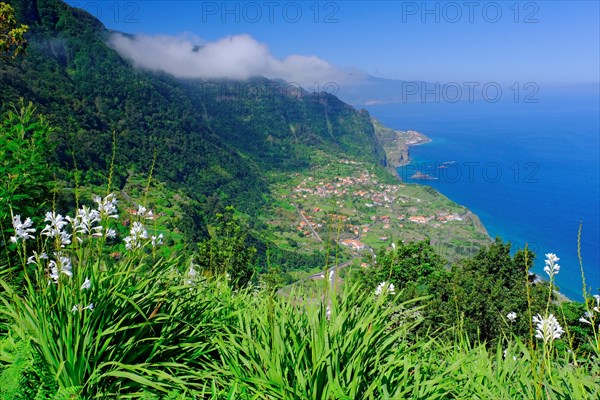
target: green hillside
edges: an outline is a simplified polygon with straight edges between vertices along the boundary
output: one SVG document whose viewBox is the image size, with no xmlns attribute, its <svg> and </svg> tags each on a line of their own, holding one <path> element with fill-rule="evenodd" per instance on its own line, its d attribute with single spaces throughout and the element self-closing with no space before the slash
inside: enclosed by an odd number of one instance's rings
<svg viewBox="0 0 600 400">
<path fill-rule="evenodd" d="M 181 81 L 167 75 L 134 69 L 104 43 L 110 33 L 94 18 L 57 0 L 12 0 L 18 18 L 0 1 L 0 296 L 0 399 L 73 399 L 114 398 L 151 399 L 598 399 L 600 395 L 600 298 L 584 291 L 585 303 L 571 302 L 561 296 L 554 281 L 561 268 L 556 254 L 546 254 L 547 281 L 529 273 L 536 255 L 526 248 L 515 252 L 499 238 L 492 242 L 477 217 L 431 188 L 401 182 L 385 167 L 406 160 L 407 144 L 427 141 L 421 134 L 374 127 L 370 116 L 325 93 L 311 93 L 259 77 L 246 81 Z M 23 22 L 29 25 L 27 54 L 19 54 L 24 44 L 13 27 Z"/>
<path fill-rule="evenodd" d="M 100 178 L 90 171 L 107 172 L 113 131 L 117 134 L 117 172 L 122 186 L 128 169 L 147 172 L 150 168 L 153 151 L 157 154 L 155 174 L 157 178 L 183 190 L 196 201 L 215 194 L 244 211 L 258 208 L 266 191 L 264 169 L 300 169 L 310 164 L 310 149 L 315 148 L 375 161 L 383 156 L 374 139 L 368 114 L 356 111 L 333 96 L 302 91 L 291 95 L 282 85 L 262 79 L 242 83 L 255 91 L 236 92 L 236 82 L 182 82 L 168 76 L 136 70 L 105 44 L 109 32 L 94 18 L 57 0 L 24 0 L 12 2 L 20 19 L 30 26 L 28 56 L 1 64 L 0 77 L 2 110 L 20 97 L 33 102 L 57 129 L 53 138 L 58 144 L 53 163 L 67 172 L 73 168 L 73 152 L 79 169 L 87 172 L 87 182 L 96 183 Z"/>
<path fill-rule="evenodd" d="M 144 189 L 144 180 L 150 171 L 155 181 L 164 185 L 159 197 L 148 200 L 174 217 L 174 225 L 182 234 L 179 238 L 194 247 L 198 241 L 208 236 L 207 226 L 214 222 L 214 216 L 229 206 L 246 215 L 261 256 L 279 240 L 266 222 L 285 210 L 272 205 L 280 200 L 278 192 L 292 188 L 296 183 L 289 174 L 310 175 L 315 167 L 328 165 L 331 160 L 351 160 L 365 163 L 382 176 L 387 157 L 368 112 L 355 109 L 326 92 L 312 93 L 284 82 L 257 78 L 242 82 L 224 81 L 178 80 L 168 75 L 140 70 L 131 66 L 106 44 L 110 33 L 95 18 L 58 0 L 12 0 L 18 19 L 30 25 L 28 55 L 4 62 L 0 66 L 0 95 L 3 113 L 22 99 L 33 104 L 53 128 L 50 139 L 54 146 L 47 159 L 60 189 L 55 197 L 59 208 L 68 208 L 75 200 L 74 187 L 87 188 L 87 193 L 106 183 L 111 164 L 115 170 L 111 180 L 113 190 L 122 191 L 127 198 Z M 466 243 L 485 244 L 485 232 L 474 215 L 469 221 L 467 237 L 444 227 L 441 234 L 425 234 L 453 255 Z M 412 185 L 407 194 L 414 197 L 428 199 L 427 190 Z M 298 263 L 285 264 L 295 250 L 288 248 L 281 261 L 287 270 Z M 390 239 L 403 237 L 396 228 L 388 234 Z M 430 211 L 448 212 L 448 206 L 444 206 Z M 383 181 L 394 182 L 391 174 Z"/>
</svg>

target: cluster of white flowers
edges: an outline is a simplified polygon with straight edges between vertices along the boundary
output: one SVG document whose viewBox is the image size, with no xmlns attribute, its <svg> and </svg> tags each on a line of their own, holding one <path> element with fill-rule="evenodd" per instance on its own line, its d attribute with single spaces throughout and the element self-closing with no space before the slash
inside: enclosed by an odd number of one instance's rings
<svg viewBox="0 0 600 400">
<path fill-rule="evenodd" d="M 141 205 L 138 205 L 138 208 L 137 215 L 142 218 L 149 220 L 153 220 L 154 218 L 154 216 L 152 210 L 149 210 L 145 207 Z"/>
<path fill-rule="evenodd" d="M 509 312 L 506 317 L 511 323 L 515 322 L 517 318 L 517 314 L 514 312 Z"/>
<path fill-rule="evenodd" d="M 148 233 L 144 226 L 141 222 L 134 222 L 130 231 L 130 235 L 124 238 L 125 243 L 128 250 L 138 249 L 144 246 L 144 240 L 149 238 Z M 138 209 L 135 213 L 138 217 L 150 220 L 154 220 L 154 215 L 152 211 L 141 205 L 138 205 Z M 152 235 L 150 238 L 150 243 L 153 249 L 159 245 L 163 244 L 164 235 L 162 233 L 158 235 Z"/>
<path fill-rule="evenodd" d="M 127 249 L 130 250 L 142 247 L 143 239 L 148 239 L 148 234 L 142 223 L 135 221 L 137 222 L 133 222 L 132 228 L 130 230 L 130 236 L 125 237 L 124 240 Z"/>
<path fill-rule="evenodd" d="M 118 219 L 117 208 L 117 200 L 115 194 L 110 194 L 105 197 L 96 196 L 94 200 L 98 207 L 93 209 L 84 205 L 76 212 L 75 217 L 65 216 L 58 214 L 54 211 L 45 213 L 46 226 L 41 230 L 41 235 L 55 239 L 56 251 L 52 260 L 44 253 L 39 254 L 35 251 L 27 259 L 27 264 L 34 264 L 39 267 L 45 268 L 50 279 L 49 283 L 58 283 L 60 275 L 73 276 L 71 260 L 64 251 L 59 249 L 71 244 L 72 238 L 76 236 L 77 242 L 82 243 L 85 236 L 94 237 L 114 238 L 118 235 L 115 229 L 102 225 L 102 221 L 109 219 Z M 145 244 L 151 244 L 153 248 L 163 243 L 164 236 L 162 233 L 155 236 L 151 236 L 147 243 L 142 241 L 149 238 L 148 232 L 141 222 L 133 222 L 129 236 L 123 239 L 128 250 L 140 248 Z M 12 217 L 12 218 L 12 224 L 15 234 L 10 239 L 14 244 L 31 239 L 35 239 L 33 234 L 37 231 L 33 226 L 32 218 L 27 218 L 23 222 L 20 214 Z M 154 219 L 154 213 L 139 204 L 137 214 L 141 217 L 147 219 Z M 91 283 L 87 277 L 80 290 L 90 289 Z M 67 230 L 70 224 L 72 229 Z"/>
<path fill-rule="evenodd" d="M 547 253 L 546 256 L 544 271 L 548 274 L 551 279 L 556 275 L 558 274 L 560 270 L 560 266 L 557 262 L 560 260 L 556 255 L 552 253 Z"/>
<path fill-rule="evenodd" d="M 33 223 L 31 218 L 27 218 L 24 222 L 21 222 L 21 215 L 15 215 L 12 220 L 12 224 L 15 231 L 15 236 L 11 236 L 10 240 L 14 243 L 18 243 L 19 239 L 25 241 L 28 239 L 34 239 L 34 237 L 30 234 L 35 232 L 35 229 L 31 227 Z"/>
<path fill-rule="evenodd" d="M 67 216 L 67 220 L 71 223 L 73 231 L 74 232 L 81 235 L 97 236 L 102 236 L 102 227 L 98 225 L 94 227 L 94 224 L 99 224 L 101 220 L 100 217 L 100 211 L 84 206 L 77 211 L 75 218 Z M 83 241 L 82 237 L 77 237 L 79 242 Z"/>
<path fill-rule="evenodd" d="M 82 206 L 76 213 L 75 217 L 68 216 L 64 217 L 54 211 L 46 213 L 44 221 L 47 223 L 41 232 L 42 235 L 56 239 L 59 245 L 63 248 L 71 243 L 71 239 L 73 235 L 86 235 L 96 237 L 101 237 L 112 238 L 116 237 L 116 230 L 106 227 L 103 232 L 103 228 L 100 224 L 102 218 L 118 218 L 116 205 L 117 201 L 113 193 L 109 195 L 103 198 L 96 196 L 94 200 L 98 205 L 98 209 L 92 209 L 86 206 Z M 25 222 L 21 222 L 21 215 L 15 215 L 12 222 L 16 235 L 11 237 L 11 242 L 16 243 L 21 240 L 34 239 L 32 234 L 36 230 L 31 227 L 33 223 L 31 218 L 27 218 Z M 72 228 L 70 234 L 66 229 L 70 222 Z M 83 241 L 82 237 L 76 236 L 79 242 Z"/>
<path fill-rule="evenodd" d="M 50 272 L 50 277 L 55 281 L 53 282 L 58 283 L 59 278 L 59 274 L 62 273 L 66 275 L 70 278 L 73 274 L 71 260 L 67 257 L 62 256 L 58 255 L 56 260 L 51 260 L 48 265 Z"/>
<path fill-rule="evenodd" d="M 395 294 L 395 288 L 393 283 L 389 283 L 389 285 L 386 281 L 382 281 L 384 282 L 379 283 L 375 290 L 375 296 L 387 295 L 388 294 L 392 295 Z"/>
<path fill-rule="evenodd" d="M 109 218 L 118 219 L 119 217 L 117 211 L 116 204 L 117 206 L 117 200 L 115 195 L 112 193 L 103 198 L 99 196 L 95 196 L 94 200 L 98 205 L 98 209 L 101 218 Z"/>
<path fill-rule="evenodd" d="M 106 221 L 119 218 L 117 208 L 117 200 L 115 194 L 110 194 L 105 197 L 95 196 L 94 201 L 97 205 L 97 210 L 84 205 L 76 212 L 75 217 L 65 216 L 58 214 L 54 211 L 45 213 L 46 226 L 40 231 L 41 235 L 55 240 L 53 244 L 54 250 L 53 256 L 49 257 L 47 253 L 33 251 L 33 255 L 27 257 L 27 264 L 32 264 L 44 270 L 48 279 L 48 285 L 59 284 L 62 277 L 71 282 L 76 281 L 76 275 L 73 270 L 73 262 L 68 249 L 62 250 L 73 241 L 83 243 L 85 236 L 92 238 L 96 237 L 113 238 L 117 236 L 116 230 L 109 227 Z M 162 233 L 149 238 L 148 232 L 142 223 L 137 221 L 132 223 L 130 235 L 124 239 L 125 245 L 128 250 L 140 248 L 144 245 L 151 244 L 153 248 L 163 243 L 164 237 Z M 35 231 L 31 217 L 22 221 L 21 215 L 13 215 L 12 224 L 15 234 L 9 239 L 15 244 L 33 239 Z M 152 220 L 156 217 L 152 211 L 140 205 L 136 214 L 141 218 Z M 85 303 L 74 305 L 71 310 L 74 313 L 94 310 L 94 303 L 90 303 L 85 307 Z M 92 289 L 92 280 L 86 276 L 79 289 L 83 292 Z M 186 283 L 195 284 L 197 273 L 192 263 Z"/>
<path fill-rule="evenodd" d="M 71 234 L 67 233 L 64 229 L 68 224 L 68 220 L 64 218 L 61 214 L 56 214 L 54 211 L 46 213 L 44 222 L 50 222 L 44 228 L 41 232 L 41 234 L 49 237 L 59 239 L 61 247 L 65 247 L 66 245 L 71 244 Z"/>
<path fill-rule="evenodd" d="M 533 317 L 533 321 L 536 325 L 536 338 L 542 339 L 546 343 L 550 342 L 561 337 L 564 331 L 555 317 L 552 313 L 548 317 L 544 318 L 539 314 Z"/>
</svg>

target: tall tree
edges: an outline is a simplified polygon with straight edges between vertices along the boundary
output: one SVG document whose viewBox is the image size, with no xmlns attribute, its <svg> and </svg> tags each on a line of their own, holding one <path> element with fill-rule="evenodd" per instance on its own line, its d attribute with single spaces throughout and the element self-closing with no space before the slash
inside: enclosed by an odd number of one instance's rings
<svg viewBox="0 0 600 400">
<path fill-rule="evenodd" d="M 24 36 L 28 29 L 28 26 L 23 24 L 18 24 L 16 20 L 14 10 L 10 5 L 0 1 L 0 58 L 5 59 L 11 59 L 24 52 L 25 52 L 28 43 Z"/>
</svg>

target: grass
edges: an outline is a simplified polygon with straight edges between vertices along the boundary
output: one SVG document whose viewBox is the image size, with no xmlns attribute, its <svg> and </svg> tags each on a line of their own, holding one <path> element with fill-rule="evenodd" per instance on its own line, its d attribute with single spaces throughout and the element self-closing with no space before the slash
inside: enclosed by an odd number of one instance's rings
<svg viewBox="0 0 600 400">
<path fill-rule="evenodd" d="M 358 399 L 594 399 L 600 398 L 600 372 L 598 352 L 585 355 L 569 353 L 569 341 L 561 341 L 562 350 L 552 341 L 541 343 L 531 336 L 529 342 L 508 335 L 494 348 L 469 344 L 458 325 L 450 328 L 454 336 L 437 332 L 417 334 L 417 328 L 424 317 L 423 298 L 400 302 L 401 294 L 377 296 L 361 287 L 347 282 L 332 289 L 325 278 L 280 296 L 272 290 L 251 287 L 236 290 L 226 276 L 209 276 L 188 258 L 160 258 L 147 237 L 140 246 L 123 251 L 119 259 L 110 255 L 122 238 L 95 237 L 72 231 L 72 243 L 62 246 L 59 239 L 42 237 L 37 230 L 37 240 L 20 240 L 12 247 L 17 266 L 0 277 L 0 319 L 3 328 L 0 343 L 0 399 L 19 398 L 89 399 L 99 398 Z M 57 280 L 50 276 L 50 261 L 67 256 L 72 264 L 71 275 L 59 272 Z M 107 228 L 119 223 L 108 214 L 93 224 Z M 35 249 L 38 253 L 31 263 L 25 262 Z M 39 256 L 44 250 L 50 260 Z"/>
</svg>

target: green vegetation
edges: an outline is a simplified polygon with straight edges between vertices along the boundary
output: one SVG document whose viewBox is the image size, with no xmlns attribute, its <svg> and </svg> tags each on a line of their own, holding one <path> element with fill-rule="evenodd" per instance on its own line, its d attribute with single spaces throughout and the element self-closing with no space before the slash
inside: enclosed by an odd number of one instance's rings
<svg viewBox="0 0 600 400">
<path fill-rule="evenodd" d="M 150 73 L 133 68 L 106 44 L 110 34 L 98 21 L 84 11 L 72 8 L 59 0 L 11 0 L 17 20 L 26 22 L 30 28 L 27 37 L 30 44 L 27 55 L 0 63 L 0 112 L 4 113 L 22 98 L 33 103 L 55 129 L 48 136 L 48 142 L 55 144 L 45 161 L 56 178 L 58 209 L 64 212 L 76 201 L 74 187 L 88 193 L 105 183 L 110 164 L 114 165 L 112 188 L 125 199 L 137 197 L 131 191 L 154 164 L 153 176 L 161 188 L 162 212 L 174 216 L 169 221 L 181 234 L 182 246 L 194 248 L 209 237 L 207 227 L 216 225 L 215 215 L 222 214 L 227 206 L 234 206 L 250 229 L 259 260 L 265 260 L 268 248 L 272 259 L 284 270 L 307 268 L 317 260 L 323 264 L 324 258 L 312 252 L 296 252 L 296 248 L 280 248 L 271 241 L 270 227 L 259 222 L 269 213 L 264 207 L 274 200 L 270 188 L 274 175 L 308 170 L 316 162 L 315 151 L 376 163 L 385 157 L 375 138 L 368 113 L 356 110 L 330 95 L 289 88 L 286 83 L 257 78 L 243 82 L 215 81 L 180 81 L 161 73 Z M 116 143 L 115 161 L 111 164 L 111 150 Z"/>
<path fill-rule="evenodd" d="M 52 151 L 52 145 L 48 139 L 51 131 L 46 121 L 35 114 L 35 110 L 32 104 L 25 105 L 21 102 L 19 107 L 13 107 L 0 122 L 0 138 L 2 145 L 2 150 L 0 154 L 0 224 L 5 224 L 11 212 L 18 213 L 22 212 L 32 216 L 38 214 L 42 202 L 47 199 L 47 195 L 52 178 L 47 166 L 46 160 Z"/>
<path fill-rule="evenodd" d="M 595 399 L 600 393 L 598 333 L 587 331 L 589 353 L 569 340 L 568 326 L 553 322 L 553 313 L 564 306 L 549 299 L 531 331 L 521 336 L 501 315 L 493 324 L 506 326 L 494 343 L 470 338 L 457 317 L 450 326 L 430 329 L 441 313 L 430 306 L 433 297 L 411 294 L 411 287 L 431 284 L 445 271 L 442 262 L 426 242 L 398 246 L 393 254 L 380 253 L 382 262 L 364 275 L 371 278 L 385 272 L 387 280 L 397 282 L 399 288 L 380 284 L 374 292 L 366 281 L 342 287 L 321 285 L 318 296 L 295 290 L 285 297 L 253 285 L 243 287 L 224 271 L 181 257 L 167 260 L 155 257 L 160 240 L 145 229 L 152 212 L 141 207 L 124 241 L 110 230 L 120 231 L 116 200 L 112 194 L 96 200 L 97 210 L 82 207 L 72 220 L 50 212 L 41 231 L 27 221 L 14 218 L 10 250 L 17 253 L 23 279 L 17 281 L 4 266 L 0 284 L 0 315 L 5 333 L 0 338 L 0 398 L 78 399 L 115 397 L 122 398 L 201 398 L 356 399 L 386 398 L 441 399 L 487 398 L 558 399 L 564 398 Z M 498 242 L 468 262 L 495 260 L 503 245 Z M 230 257 L 227 270 L 243 269 L 247 260 Z M 117 258 L 112 251 L 125 242 L 126 248 Z M 223 229 L 231 233 L 236 224 L 230 220 Z M 516 321 L 528 319 L 527 312 L 516 315 Z M 595 311 L 590 318 L 595 325 L 600 317 Z M 199 258 L 206 257 L 212 250 L 200 251 Z M 527 278 L 522 286 L 537 287 Z M 218 243 L 240 242 L 230 237 Z M 532 302 L 528 314 L 539 310 Z M 559 270 L 553 260 L 549 268 Z M 516 295 L 508 288 L 507 298 Z"/>
<path fill-rule="evenodd" d="M 132 201 L 126 213 L 119 213 L 118 198 L 111 193 L 88 200 L 87 188 L 75 189 L 80 207 L 72 218 L 52 211 L 30 217 L 24 214 L 38 208 L 18 206 L 19 201 L 31 202 L 31 197 L 13 197 L 16 209 L 3 232 L 4 256 L 0 269 L 0 350 L 0 398 L 76 399 L 101 398 L 327 398 L 411 398 L 418 399 L 513 398 L 533 399 L 598 398 L 600 383 L 598 376 L 600 296 L 590 297 L 585 304 L 565 303 L 554 292 L 553 276 L 560 271 L 555 255 L 546 255 L 550 283 L 535 282 L 528 273 L 534 254 L 525 250 L 510 256 L 510 246 L 498 240 L 472 257 L 448 265 L 427 242 L 394 243 L 389 250 L 381 249 L 371 266 L 348 272 L 338 269 L 330 279 L 316 280 L 306 291 L 295 285 L 282 292 L 275 290 L 283 283 L 276 269 L 262 263 L 267 274 L 258 275 L 253 244 L 235 210 L 226 208 L 194 251 L 178 248 L 165 219 L 148 208 L 148 199 L 160 206 L 162 189 L 150 176 L 129 189 L 140 201 Z M 7 116 L 3 129 L 32 132 L 42 141 L 49 128 L 37 118 L 13 118 L 31 112 L 30 106 L 24 106 Z M 21 136 L 3 135 L 6 150 Z M 26 178 L 19 191 L 30 193 Z M 14 176 L 22 168 L 14 162 Z M 328 261 L 323 275 L 329 278 Z"/>
<path fill-rule="evenodd" d="M 587 294 L 585 303 L 567 302 L 557 294 L 553 279 L 559 269 L 555 255 L 546 255 L 550 281 L 544 284 L 528 273 L 535 255 L 525 249 L 511 256 L 510 245 L 498 240 L 491 244 L 476 217 L 431 189 L 400 183 L 377 163 L 385 159 L 368 114 L 351 108 L 332 96 L 299 91 L 295 96 L 269 89 L 277 82 L 259 79 L 248 82 L 181 82 L 163 75 L 134 70 L 104 43 L 107 32 L 94 18 L 57 0 L 11 2 L 16 13 L 2 5 L 3 21 L 28 23 L 29 55 L 1 61 L 0 80 L 3 118 L 0 124 L 0 222 L 0 399 L 174 398 L 285 399 L 567 399 L 597 399 L 600 395 L 600 297 Z M 252 92 L 236 86 L 251 83 Z"/>
<path fill-rule="evenodd" d="M 13 58 L 24 52 L 27 47 L 27 41 L 24 36 L 28 29 L 28 25 L 18 25 L 14 14 L 14 10 L 10 5 L 0 1 L 0 59 L 8 59 Z"/>
<path fill-rule="evenodd" d="M 480 247 L 489 243 L 489 237 L 476 216 L 463 207 L 458 206 L 437 192 L 421 186 L 397 182 L 391 175 L 369 163 L 335 158 L 317 151 L 318 165 L 308 171 L 273 178 L 270 187 L 275 201 L 267 205 L 267 212 L 262 215 L 264 224 L 270 227 L 273 234 L 269 237 L 272 242 L 287 248 L 297 248 L 299 252 L 324 251 L 335 241 L 335 250 L 340 259 L 347 260 L 358 254 L 368 257 L 371 253 L 368 248 L 376 249 L 400 239 L 406 242 L 429 239 L 437 252 L 452 260 L 475 254 Z"/>
</svg>

